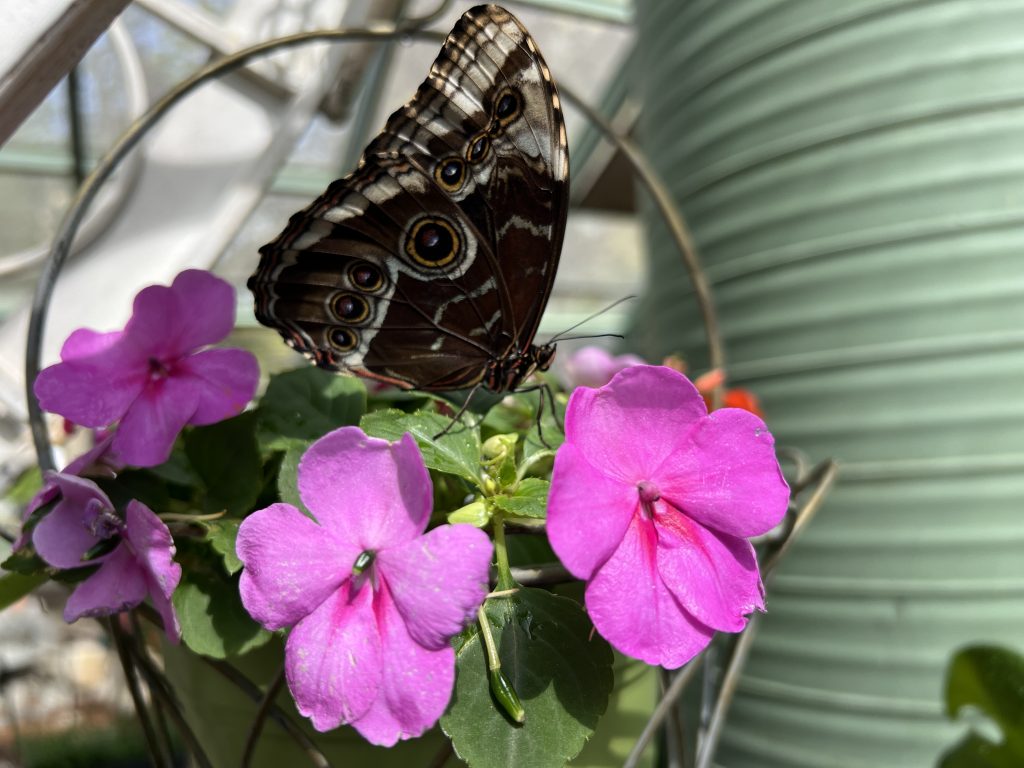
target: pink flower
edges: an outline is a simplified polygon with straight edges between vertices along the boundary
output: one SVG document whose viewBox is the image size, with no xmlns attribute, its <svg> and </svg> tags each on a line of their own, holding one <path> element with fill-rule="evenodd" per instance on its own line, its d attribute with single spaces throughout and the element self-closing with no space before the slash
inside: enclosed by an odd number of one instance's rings
<svg viewBox="0 0 1024 768">
<path fill-rule="evenodd" d="M 614 356 L 602 348 L 595 346 L 584 346 L 571 355 L 565 365 L 565 374 L 570 386 L 600 387 L 608 383 L 616 373 L 626 368 L 645 364 L 644 359 L 632 354 Z"/>
<path fill-rule="evenodd" d="M 22 522 L 26 523 L 37 510 L 60 496 L 60 488 L 56 478 L 66 475 L 114 476 L 122 465 L 111 449 L 113 433 L 98 437 L 97 441 L 93 447 L 69 463 L 60 473 L 47 473 L 40 489 L 28 503 L 22 515 Z M 14 543 L 12 548 L 17 551 L 27 544 L 29 535 L 23 530 L 19 537 Z"/>
<path fill-rule="evenodd" d="M 32 541 L 39 556 L 52 567 L 63 569 L 99 564 L 99 569 L 76 587 L 66 603 L 64 617 L 68 623 L 84 616 L 112 615 L 133 608 L 149 596 L 162 618 L 168 637 L 175 643 L 180 637 L 180 627 L 170 599 L 181 578 L 181 567 L 173 561 L 175 549 L 171 535 L 165 524 L 145 505 L 135 500 L 128 502 L 124 521 L 117 515 L 109 499 L 94 482 L 71 474 L 49 473 L 46 482 L 59 492 L 59 499 L 51 511 L 32 530 Z M 120 535 L 120 541 L 111 551 L 92 559 L 83 558 L 101 542 Z"/>
<path fill-rule="evenodd" d="M 286 676 L 299 711 L 321 732 L 348 722 L 372 743 L 391 746 L 399 740 L 418 736 L 436 722 L 448 704 L 454 680 L 454 653 L 449 641 L 472 616 L 486 594 L 492 547 L 487 534 L 469 525 L 445 525 L 424 533 L 432 508 L 432 484 L 414 440 L 407 434 L 394 444 L 368 437 L 357 427 L 344 427 L 321 438 L 304 454 L 297 473 L 301 500 L 316 517 L 315 522 L 287 503 L 279 503 L 249 515 L 240 528 L 236 550 L 245 567 L 239 585 L 244 606 L 257 621 L 270 630 L 293 626 L 286 644 Z"/>
<path fill-rule="evenodd" d="M 585 604 L 596 628 L 616 649 L 647 662 L 669 668 L 680 667 L 705 647 L 716 630 L 735 632 L 746 626 L 746 613 L 764 609 L 763 590 L 753 549 L 746 538 L 774 528 L 786 511 L 789 493 L 774 454 L 772 437 L 759 418 L 744 410 L 724 408 L 709 414 L 700 394 L 684 375 L 664 367 L 640 366 L 621 371 L 603 389 L 576 389 L 566 411 L 566 441 L 557 453 L 550 492 L 547 529 L 552 548 L 573 575 L 587 581 Z"/>
<path fill-rule="evenodd" d="M 258 380 L 258 364 L 251 353 L 237 349 L 201 349 L 226 337 L 234 323 L 234 290 L 229 284 L 205 271 L 189 270 L 180 273 L 170 286 L 149 286 L 136 295 L 132 317 L 123 331 L 101 333 L 83 328 L 72 333 L 61 350 L 61 362 L 41 371 L 33 387 L 42 408 L 86 426 L 101 427 L 119 422 L 113 446 L 124 462 L 138 466 L 153 466 L 166 461 L 178 432 L 187 424 L 211 424 L 236 414 L 252 399 Z"/>
</svg>

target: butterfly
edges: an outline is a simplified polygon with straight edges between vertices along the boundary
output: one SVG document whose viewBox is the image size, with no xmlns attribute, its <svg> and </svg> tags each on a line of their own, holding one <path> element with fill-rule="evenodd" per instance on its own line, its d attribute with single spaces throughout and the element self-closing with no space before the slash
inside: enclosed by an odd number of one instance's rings
<svg viewBox="0 0 1024 768">
<path fill-rule="evenodd" d="M 469 9 L 456 24 L 414 97 L 390 116 L 380 134 L 367 145 L 354 172 L 332 183 L 310 206 L 293 215 L 281 235 L 260 249 L 261 262 L 249 281 L 258 321 L 279 331 L 285 341 L 322 368 L 352 373 L 405 388 L 433 392 L 484 387 L 496 393 L 514 391 L 535 370 L 546 370 L 554 359 L 554 344 L 533 344 L 555 277 L 565 226 L 568 201 L 568 148 L 561 106 L 553 79 L 533 39 L 514 15 L 494 4 Z"/>
</svg>

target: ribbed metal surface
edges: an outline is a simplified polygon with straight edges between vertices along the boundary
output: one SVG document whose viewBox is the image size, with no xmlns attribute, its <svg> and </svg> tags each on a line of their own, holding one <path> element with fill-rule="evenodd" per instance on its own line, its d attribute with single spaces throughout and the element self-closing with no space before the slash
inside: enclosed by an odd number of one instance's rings
<svg viewBox="0 0 1024 768">
<path fill-rule="evenodd" d="M 1020 648 L 1024 634 L 1024 66 L 1024 2 L 861 0 L 855 3 L 787 0 L 641 0 L 638 13 L 645 88 L 642 140 L 686 214 L 715 290 L 733 380 L 761 394 L 779 443 L 844 461 L 841 483 L 772 584 L 766 617 L 722 743 L 719 764 L 730 767 L 929 766 L 959 732 L 941 716 L 942 673 L 953 649 L 968 642 L 999 642 Z M 652 281 L 637 316 L 634 340 L 651 358 L 682 350 L 699 370 L 704 353 L 698 319 L 679 259 L 659 222 L 651 214 Z"/>
</svg>

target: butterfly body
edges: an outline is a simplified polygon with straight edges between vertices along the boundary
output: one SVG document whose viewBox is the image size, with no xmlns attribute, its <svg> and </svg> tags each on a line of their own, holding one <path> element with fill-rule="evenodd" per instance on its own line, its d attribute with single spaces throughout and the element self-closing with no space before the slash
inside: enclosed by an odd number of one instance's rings
<svg viewBox="0 0 1024 768">
<path fill-rule="evenodd" d="M 319 367 L 353 373 L 421 391 L 440 391 L 482 386 L 499 393 L 516 389 L 532 372 L 549 367 L 555 347 L 532 343 L 554 279 L 564 231 L 568 193 L 568 159 L 564 124 L 555 85 L 531 37 L 512 15 L 497 6 L 477 6 L 460 18 L 415 96 L 389 118 L 382 132 L 367 146 L 356 169 L 295 215 L 277 239 L 260 249 L 261 263 L 249 282 L 259 322 L 277 329 L 289 344 L 308 355 Z"/>
</svg>

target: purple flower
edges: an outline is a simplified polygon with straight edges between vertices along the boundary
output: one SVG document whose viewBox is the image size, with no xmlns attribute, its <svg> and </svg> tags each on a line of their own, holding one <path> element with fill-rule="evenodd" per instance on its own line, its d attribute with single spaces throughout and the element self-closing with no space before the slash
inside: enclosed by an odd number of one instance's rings
<svg viewBox="0 0 1024 768">
<path fill-rule="evenodd" d="M 39 556 L 51 566 L 62 569 L 99 564 L 99 569 L 77 586 L 67 601 L 64 612 L 65 621 L 72 622 L 83 616 L 111 615 L 133 608 L 149 596 L 163 620 L 168 637 L 175 643 L 180 637 L 180 627 L 170 599 L 181 577 L 181 567 L 173 561 L 175 549 L 169 529 L 150 509 L 140 502 L 132 500 L 127 506 L 124 520 L 117 516 L 109 499 L 93 481 L 70 474 L 49 473 L 47 483 L 58 490 L 59 499 L 53 509 L 33 528 L 32 541 Z M 120 542 L 109 552 L 93 559 L 83 558 L 101 542 L 120 535 Z"/>
<path fill-rule="evenodd" d="M 716 630 L 740 632 L 750 611 L 764 609 L 763 590 L 753 548 L 746 539 L 775 527 L 786 511 L 789 493 L 775 457 L 772 438 L 761 419 L 745 410 L 726 408 L 708 414 L 701 395 L 684 375 L 664 367 L 640 366 L 621 371 L 602 389 L 577 388 L 570 400 L 565 418 L 566 441 L 556 454 L 546 527 L 552 548 L 573 575 L 587 581 L 586 606 L 596 628 L 616 649 L 647 662 L 670 668 L 680 667 L 705 647 Z"/>
<path fill-rule="evenodd" d="M 645 364 L 644 359 L 632 354 L 614 356 L 602 348 L 595 346 L 584 346 L 571 355 L 565 365 L 565 376 L 571 386 L 601 387 L 608 383 L 616 373 L 626 368 Z"/>
<path fill-rule="evenodd" d="M 292 626 L 286 647 L 286 677 L 299 711 L 321 732 L 348 722 L 373 744 L 389 745 L 419 735 L 436 722 L 448 704 L 454 680 L 454 652 L 449 641 L 474 614 L 486 594 L 492 546 L 486 534 L 470 525 L 444 525 L 423 534 L 432 508 L 432 485 L 414 440 L 407 434 L 394 444 L 367 436 L 357 427 L 344 427 L 321 438 L 304 454 L 298 469 L 299 494 L 317 521 L 282 502 L 251 514 L 240 527 L 236 550 L 245 567 L 239 584 L 244 607 L 259 623 L 271 630 Z"/>
<path fill-rule="evenodd" d="M 101 427 L 119 422 L 113 446 L 124 462 L 138 466 L 153 466 L 166 461 L 178 432 L 187 424 L 211 424 L 236 414 L 252 399 L 258 380 L 258 364 L 251 353 L 237 349 L 200 349 L 223 339 L 234 324 L 234 290 L 229 283 L 201 270 L 187 270 L 179 274 L 170 286 L 149 286 L 136 295 L 132 316 L 123 331 L 100 333 L 86 329 L 75 330 L 63 345 L 60 362 L 41 371 L 33 387 L 42 408 L 86 426 Z"/>
<path fill-rule="evenodd" d="M 22 522 L 26 523 L 36 511 L 60 496 L 60 488 L 55 479 L 63 475 L 71 475 L 114 476 L 122 465 L 112 450 L 113 433 L 109 433 L 99 437 L 93 447 L 69 463 L 60 473 L 47 473 L 40 489 L 28 503 L 22 515 Z M 28 541 L 28 535 L 24 530 L 13 545 L 13 550 L 20 550 Z"/>
</svg>

